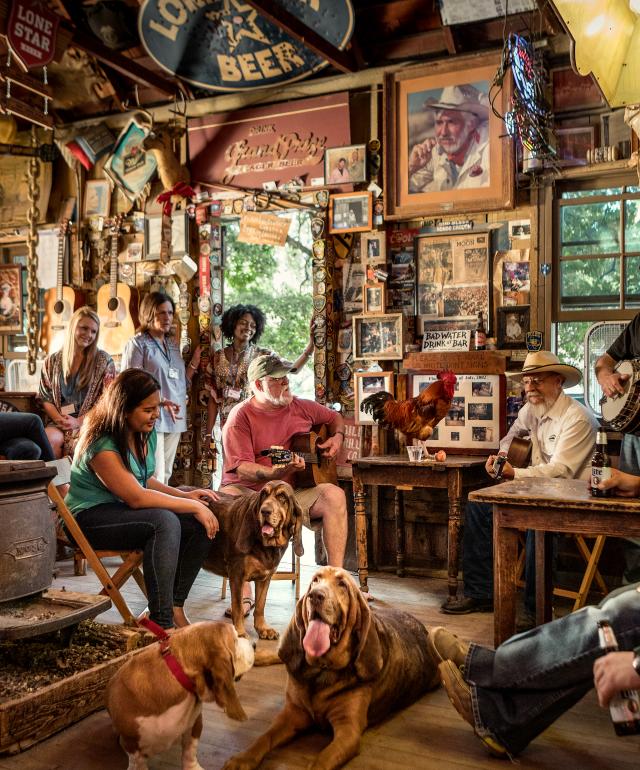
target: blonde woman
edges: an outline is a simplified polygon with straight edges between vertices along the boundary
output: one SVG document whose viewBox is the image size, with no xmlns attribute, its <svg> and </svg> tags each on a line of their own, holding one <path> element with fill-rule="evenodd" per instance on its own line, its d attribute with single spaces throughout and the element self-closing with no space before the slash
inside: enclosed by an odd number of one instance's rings
<svg viewBox="0 0 640 770">
<path fill-rule="evenodd" d="M 78 309 L 71 318 L 62 349 L 48 356 L 45 360 L 41 375 L 38 398 L 46 417 L 46 432 L 56 457 L 73 456 L 79 430 L 85 415 L 95 404 L 104 390 L 115 377 L 115 367 L 111 356 L 96 347 L 100 325 L 99 317 L 91 308 L 85 306 Z"/>
</svg>

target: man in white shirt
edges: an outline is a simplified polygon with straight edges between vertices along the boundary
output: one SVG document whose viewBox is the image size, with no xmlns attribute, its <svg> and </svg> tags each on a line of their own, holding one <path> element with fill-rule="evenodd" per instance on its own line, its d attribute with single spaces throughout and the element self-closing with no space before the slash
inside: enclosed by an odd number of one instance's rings
<svg viewBox="0 0 640 770">
<path fill-rule="evenodd" d="M 577 368 L 563 364 L 549 350 L 527 354 L 522 372 L 511 374 L 511 378 L 523 383 L 526 401 L 516 420 L 500 444 L 500 450 L 506 452 L 514 438 L 529 436 L 531 441 L 531 462 L 527 468 L 515 468 L 507 461 L 503 467 L 502 475 L 505 480 L 533 477 L 558 478 L 588 478 L 598 423 L 594 416 L 582 405 L 564 393 L 563 388 L 572 387 L 580 381 L 581 373 Z M 468 502 L 465 511 L 463 550 L 464 596 L 441 606 L 442 611 L 448 614 L 464 614 L 480 611 L 490 612 L 493 608 L 493 525 L 491 505 Z M 535 607 L 534 585 L 535 580 L 532 538 L 528 536 L 525 578 L 525 612 L 532 617 Z M 485 466 L 488 473 L 492 476 L 495 456 L 491 454 Z"/>
</svg>

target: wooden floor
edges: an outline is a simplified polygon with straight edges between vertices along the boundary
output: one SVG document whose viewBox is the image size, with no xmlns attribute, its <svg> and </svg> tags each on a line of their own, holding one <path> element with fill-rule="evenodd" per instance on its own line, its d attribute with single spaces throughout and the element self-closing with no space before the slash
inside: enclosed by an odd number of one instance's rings
<svg viewBox="0 0 640 770">
<path fill-rule="evenodd" d="M 494 768 L 509 766 L 489 756 L 470 728 L 452 708 L 443 689 L 427 694 L 417 703 L 364 733 L 361 755 L 347 765 L 354 770 L 389 770 L 393 768 L 414 768 L 422 770 Z M 640 768 L 640 737 L 616 738 L 607 713 L 598 707 L 593 692 L 544 733 L 518 759 L 519 767 L 558 770 L 630 770 Z M 264 730 L 283 703 L 285 666 L 252 669 L 238 684 L 238 693 L 250 720 L 243 723 L 233 722 L 215 705 L 205 704 L 205 726 L 199 753 L 201 767 L 213 770 L 221 767 L 228 758 L 245 747 Z M 128 763 L 114 736 L 106 711 L 101 711 L 15 757 L 0 757 L 0 770 L 124 770 Z M 437 579 L 400 578 L 387 574 L 375 574 L 369 581 L 377 603 L 408 610 L 427 625 L 446 625 L 465 639 L 490 644 L 492 637 L 492 614 L 476 614 L 454 618 L 440 614 L 438 608 L 446 595 L 446 581 Z M 220 600 L 221 578 L 201 572 L 186 607 L 191 620 L 222 619 L 226 603 Z M 310 734 L 271 754 L 261 766 L 270 770 L 304 768 L 328 741 L 327 735 Z M 279 631 L 285 628 L 294 608 L 293 588 L 289 582 L 271 583 L 266 617 Z M 58 563 L 59 574 L 53 585 L 92 592 L 98 584 L 92 573 L 85 578 L 73 577 L 71 561 Z M 179 748 L 149 761 L 153 770 L 166 770 L 180 768 Z M 133 582 L 125 595 L 134 611 L 143 611 L 146 602 Z M 101 622 L 118 623 L 120 618 L 113 609 L 98 618 Z M 308 583 L 315 567 L 303 563 L 303 587 Z"/>
</svg>

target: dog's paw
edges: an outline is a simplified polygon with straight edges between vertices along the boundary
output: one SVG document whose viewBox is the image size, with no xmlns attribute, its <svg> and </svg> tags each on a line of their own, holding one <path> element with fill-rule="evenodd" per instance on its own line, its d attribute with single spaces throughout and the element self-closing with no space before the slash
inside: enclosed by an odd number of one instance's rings
<svg viewBox="0 0 640 770">
<path fill-rule="evenodd" d="M 262 626 L 255 629 L 257 633 L 259 638 L 265 640 L 277 640 L 279 637 L 279 632 L 272 628 L 268 626 Z"/>
<path fill-rule="evenodd" d="M 249 758 L 246 758 L 244 755 L 240 754 L 229 759 L 223 766 L 222 770 L 253 770 L 257 766 L 256 762 Z"/>
</svg>

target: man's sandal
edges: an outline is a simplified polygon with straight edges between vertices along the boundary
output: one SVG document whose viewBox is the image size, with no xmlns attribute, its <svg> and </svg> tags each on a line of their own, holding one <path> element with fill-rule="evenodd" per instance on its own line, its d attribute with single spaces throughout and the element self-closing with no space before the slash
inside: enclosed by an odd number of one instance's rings
<svg viewBox="0 0 640 770">
<path fill-rule="evenodd" d="M 242 602 L 243 610 L 243 616 L 248 617 L 255 606 L 254 600 L 248 597 L 243 597 Z M 226 608 L 225 613 L 224 612 L 225 617 L 232 618 L 232 607 L 230 606 Z"/>
</svg>

